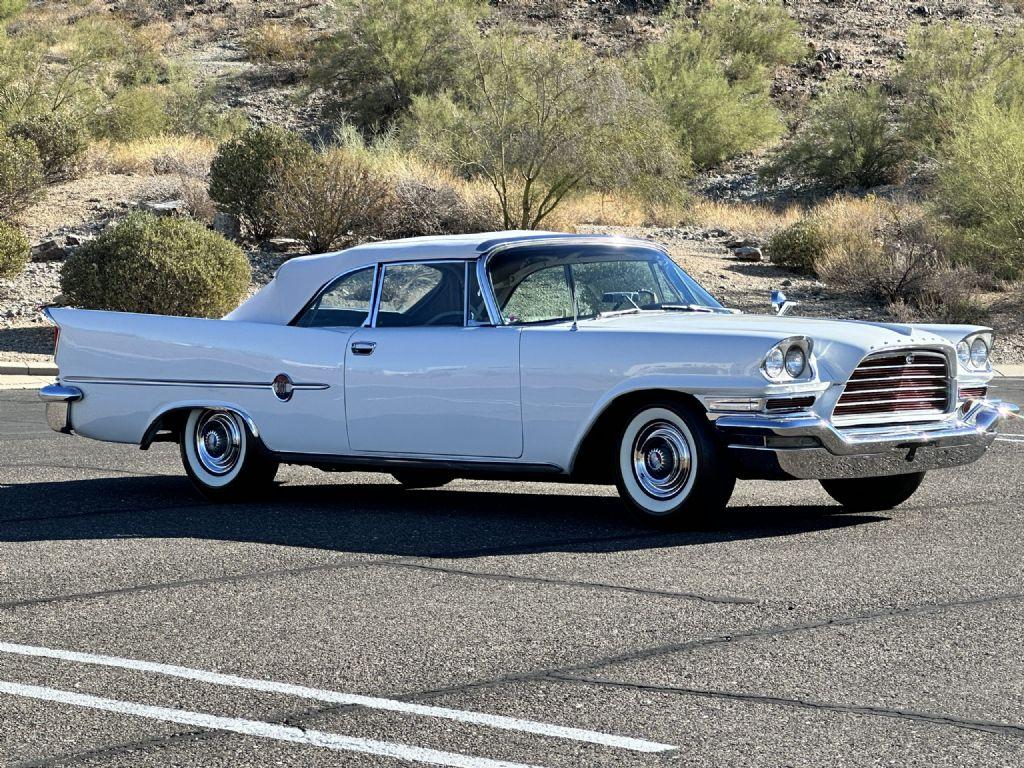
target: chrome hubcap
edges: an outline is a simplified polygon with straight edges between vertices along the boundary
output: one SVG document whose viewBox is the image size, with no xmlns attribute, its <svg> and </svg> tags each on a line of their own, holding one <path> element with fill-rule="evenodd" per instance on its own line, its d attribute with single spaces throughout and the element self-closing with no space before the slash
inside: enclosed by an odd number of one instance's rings
<svg viewBox="0 0 1024 768">
<path fill-rule="evenodd" d="M 233 470 L 241 456 L 242 434 L 241 428 L 233 414 L 221 411 L 211 411 L 203 414 L 197 425 L 195 436 L 196 455 L 204 470 L 215 475 L 224 475 Z"/>
<path fill-rule="evenodd" d="M 633 443 L 632 451 L 634 476 L 645 493 L 657 499 L 668 499 L 678 494 L 686 485 L 690 475 L 692 458 L 688 442 L 677 426 L 668 421 L 656 421 L 645 426 L 638 434 Z"/>
</svg>

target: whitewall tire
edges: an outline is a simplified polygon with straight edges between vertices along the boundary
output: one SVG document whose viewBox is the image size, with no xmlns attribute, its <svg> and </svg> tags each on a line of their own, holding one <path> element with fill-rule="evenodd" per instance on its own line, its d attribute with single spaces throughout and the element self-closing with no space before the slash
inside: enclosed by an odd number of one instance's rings
<svg viewBox="0 0 1024 768">
<path fill-rule="evenodd" d="M 634 412 L 625 420 L 617 442 L 616 466 L 617 484 L 621 496 L 642 518 L 656 524 L 673 525 L 704 519 L 721 511 L 727 504 L 736 480 L 723 456 L 704 414 L 684 403 L 652 403 Z"/>
<path fill-rule="evenodd" d="M 219 501 L 245 497 L 272 483 L 279 464 L 265 456 L 261 447 L 243 419 L 235 412 L 223 409 L 194 409 L 189 413 L 180 437 L 180 449 L 185 470 L 195 487 L 208 498 Z"/>
</svg>

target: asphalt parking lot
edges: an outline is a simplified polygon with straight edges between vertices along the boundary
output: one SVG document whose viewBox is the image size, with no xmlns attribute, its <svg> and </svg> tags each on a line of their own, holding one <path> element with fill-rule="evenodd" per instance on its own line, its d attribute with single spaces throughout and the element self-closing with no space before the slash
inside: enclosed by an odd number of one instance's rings
<svg viewBox="0 0 1024 768">
<path fill-rule="evenodd" d="M 407 766 L 427 764 L 488 768 L 532 766 L 1020 766 L 1024 761 L 1024 420 L 1014 423 L 981 464 L 931 475 L 912 501 L 890 514 L 845 514 L 813 483 L 740 483 L 727 517 L 712 527 L 684 533 L 659 533 L 628 524 L 612 488 L 460 481 L 439 490 L 405 491 L 384 476 L 283 468 L 283 485 L 260 504 L 215 507 L 192 493 L 173 445 L 158 445 L 148 452 L 56 435 L 48 430 L 33 391 L 0 391 L 0 762 L 9 766 Z M 1024 383 L 1003 380 L 997 395 L 1024 403 Z"/>
</svg>

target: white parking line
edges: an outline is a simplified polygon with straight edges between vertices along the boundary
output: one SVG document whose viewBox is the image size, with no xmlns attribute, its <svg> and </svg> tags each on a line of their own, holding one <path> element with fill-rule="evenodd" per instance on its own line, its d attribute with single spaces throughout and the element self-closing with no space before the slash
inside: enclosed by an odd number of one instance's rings
<svg viewBox="0 0 1024 768">
<path fill-rule="evenodd" d="M 439 718 L 513 731 L 517 731 L 647 753 L 671 751 L 678 747 L 640 739 L 504 716 L 416 704 L 403 701 L 323 690 L 279 682 L 247 678 L 172 665 L 94 654 L 0 642 L 0 652 L 25 656 L 47 658 L 154 673 L 211 684 L 291 696 L 335 704 L 353 705 L 414 715 Z"/>
<path fill-rule="evenodd" d="M 1000 442 L 1024 443 L 1024 435 L 1001 435 L 996 437 L 996 440 Z"/>
<path fill-rule="evenodd" d="M 191 711 L 152 706 L 104 698 L 56 689 L 0 681 L 0 692 L 17 696 L 156 720 L 236 733 L 280 741 L 291 742 L 335 750 L 362 753 L 455 768 L 535 768 L 539 767 L 399 744 L 346 736 L 325 732 L 244 719 L 223 717 Z"/>
</svg>

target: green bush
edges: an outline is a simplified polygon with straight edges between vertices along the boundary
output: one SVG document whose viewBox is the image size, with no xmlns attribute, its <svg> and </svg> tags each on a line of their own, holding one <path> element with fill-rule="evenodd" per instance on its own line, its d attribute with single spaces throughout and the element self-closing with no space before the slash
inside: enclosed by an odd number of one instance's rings
<svg viewBox="0 0 1024 768">
<path fill-rule="evenodd" d="M 818 265 L 825 256 L 829 245 L 829 239 L 817 222 L 807 217 L 773 234 L 766 244 L 765 251 L 772 263 L 804 273 L 815 274 Z"/>
<path fill-rule="evenodd" d="M 41 197 L 44 181 L 43 165 L 34 144 L 26 139 L 0 134 L 0 220 L 10 220 L 15 218 Z"/>
<path fill-rule="evenodd" d="M 275 127 L 259 127 L 247 130 L 244 134 L 221 145 L 211 165 L 210 174 L 210 196 L 222 211 L 237 215 L 250 236 L 260 239 L 273 234 L 276 224 L 271 196 L 276 170 L 307 158 L 313 149 L 295 133 Z"/>
<path fill-rule="evenodd" d="M 174 134 L 211 138 L 220 141 L 239 135 L 250 126 L 248 119 L 243 110 L 226 108 L 216 100 L 215 87 L 209 84 L 183 82 L 170 87 L 168 91 L 165 109 L 168 130 Z"/>
<path fill-rule="evenodd" d="M 19 15 L 27 6 L 29 0 L 0 0 L 0 21 L 5 21 Z"/>
<path fill-rule="evenodd" d="M 769 91 L 771 70 L 778 65 L 795 61 L 804 49 L 785 11 L 774 3 L 765 5 L 747 0 L 740 2 L 729 1 L 713 5 L 699 17 L 696 30 L 683 11 L 683 5 L 674 5 L 672 24 L 663 38 L 647 47 L 640 57 L 638 67 L 647 88 L 667 116 L 681 146 L 688 149 L 696 165 L 706 168 L 765 144 L 782 134 L 782 126 L 778 112 L 772 104 Z"/>
<path fill-rule="evenodd" d="M 704 34 L 717 41 L 728 57 L 727 70 L 732 80 L 739 80 L 751 76 L 761 68 L 791 64 L 806 55 L 810 49 L 801 37 L 799 23 L 790 16 L 779 0 L 764 2 L 752 2 L 748 0 L 717 0 L 700 17 L 700 27 Z"/>
<path fill-rule="evenodd" d="M 220 317 L 236 306 L 247 290 L 251 276 L 249 263 L 239 248 L 191 219 L 160 218 L 144 213 L 134 213 L 120 224 L 103 232 L 97 239 L 82 246 L 66 261 L 61 276 L 62 291 L 72 305 L 104 310 L 207 317 Z"/>
<path fill-rule="evenodd" d="M 0 221 L 0 280 L 14 277 L 22 271 L 30 258 L 30 248 L 28 240 L 19 229 L 8 223 Z"/>
<path fill-rule="evenodd" d="M 318 46 L 310 72 L 311 83 L 326 90 L 332 109 L 367 133 L 377 132 L 389 126 L 409 108 L 415 96 L 436 94 L 446 89 L 458 89 L 468 75 L 479 36 L 476 23 L 486 14 L 487 3 L 479 0 L 335 0 L 341 29 Z"/>
<path fill-rule="evenodd" d="M 991 271 L 1002 277 L 1015 278 L 1024 274 L 1024 107 L 1003 107 L 990 100 L 981 100 L 974 105 L 967 120 L 943 143 L 938 156 L 939 167 L 934 188 L 934 199 L 939 210 L 947 217 L 951 227 L 950 239 L 957 244 L 960 255 L 979 269 Z"/>
<path fill-rule="evenodd" d="M 765 176 L 776 179 L 787 175 L 808 184 L 832 189 L 849 188 L 868 188 L 897 181 L 907 158 L 905 146 L 899 132 L 888 120 L 888 99 L 878 86 L 870 86 L 866 89 L 844 88 L 830 92 L 814 105 L 808 118 L 791 142 L 765 170 Z"/>
<path fill-rule="evenodd" d="M 907 52 L 895 79 L 897 89 L 905 99 L 901 119 L 906 138 L 928 157 L 969 117 L 974 100 L 982 94 L 1004 108 L 1024 100 L 1024 30 L 998 36 L 992 30 L 954 23 L 923 26 L 912 29 L 909 36 Z"/>
<path fill-rule="evenodd" d="M 13 125 L 9 130 L 9 134 L 31 141 L 35 146 L 43 167 L 47 182 L 55 182 L 75 177 L 80 169 L 80 164 L 88 146 L 88 139 L 79 123 L 71 118 L 54 113 L 26 118 Z"/>
<path fill-rule="evenodd" d="M 149 138 L 164 132 L 168 127 L 168 119 L 166 111 L 167 95 L 166 90 L 158 86 L 143 86 L 120 90 L 111 101 L 100 131 L 104 137 L 116 141 L 128 141 Z"/>
</svg>

